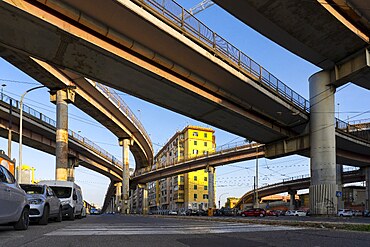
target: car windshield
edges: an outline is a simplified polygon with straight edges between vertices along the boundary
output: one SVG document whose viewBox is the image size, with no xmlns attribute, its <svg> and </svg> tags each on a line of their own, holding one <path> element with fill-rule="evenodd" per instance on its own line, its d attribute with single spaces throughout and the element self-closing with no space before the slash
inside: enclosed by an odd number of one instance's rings
<svg viewBox="0 0 370 247">
<path fill-rule="evenodd" d="M 27 185 L 21 184 L 23 185 L 20 185 L 23 190 L 28 194 L 43 194 L 44 192 L 44 188 L 43 186 Z"/>
<path fill-rule="evenodd" d="M 69 198 L 71 195 L 71 188 L 67 187 L 49 186 L 51 187 L 58 198 Z"/>
</svg>

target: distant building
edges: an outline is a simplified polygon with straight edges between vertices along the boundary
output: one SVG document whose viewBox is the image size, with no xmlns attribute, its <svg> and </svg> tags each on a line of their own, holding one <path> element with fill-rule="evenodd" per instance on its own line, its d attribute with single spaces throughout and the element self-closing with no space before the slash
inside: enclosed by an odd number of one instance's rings
<svg viewBox="0 0 370 247">
<path fill-rule="evenodd" d="M 21 184 L 32 184 L 36 183 L 35 178 L 35 168 L 27 165 L 22 165 L 21 173 L 21 177 L 20 181 L 17 181 Z"/>
<path fill-rule="evenodd" d="M 204 170 L 196 171 L 171 177 L 148 183 L 148 191 L 149 209 L 153 211 L 158 210 L 172 210 L 201 209 L 208 209 L 208 172 Z M 164 146 L 155 157 L 152 169 L 155 169 L 175 165 L 176 163 L 215 152 L 215 142 L 214 129 L 192 126 L 187 126 L 181 131 L 176 133 Z"/>
<path fill-rule="evenodd" d="M 226 202 L 225 205 L 226 208 L 234 208 L 237 203 L 238 202 L 240 198 L 232 197 L 228 197 Z"/>
</svg>

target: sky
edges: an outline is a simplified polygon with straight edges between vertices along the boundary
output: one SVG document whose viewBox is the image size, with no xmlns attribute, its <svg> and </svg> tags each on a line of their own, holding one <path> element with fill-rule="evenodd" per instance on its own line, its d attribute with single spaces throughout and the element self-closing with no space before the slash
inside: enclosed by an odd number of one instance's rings
<svg viewBox="0 0 370 247">
<path fill-rule="evenodd" d="M 300 58 L 269 40 L 239 21 L 216 5 L 214 5 L 195 16 L 211 29 L 237 47 L 302 96 L 308 99 L 308 78 L 321 69 Z M 144 101 L 122 92 L 117 92 L 141 122 L 150 136 L 156 153 L 176 131 L 182 130 L 186 125 L 194 125 L 215 128 L 216 146 L 243 141 L 244 138 L 178 114 Z M 245 193 L 253 188 L 253 178 L 255 174 L 256 161 L 252 160 L 223 166 L 216 168 L 216 205 L 220 199 L 222 205 L 228 197 L 240 197 Z M 117 158 L 122 159 L 122 149 L 119 145 L 116 137 L 99 123 L 71 104 L 69 104 L 69 128 L 94 142 Z M 258 159 L 259 169 L 259 186 L 275 183 L 285 178 L 309 174 L 309 159 L 296 155 L 272 160 L 262 158 Z M 336 115 L 343 120 L 369 119 L 370 95 L 368 91 L 350 83 L 337 89 L 335 96 Z M 41 84 L 0 58 L 0 85 L 4 93 L 18 100 L 25 91 Z M 82 187 L 84 199 L 98 206 L 102 205 L 109 183 L 109 179 L 97 173 L 80 166 L 75 169 L 75 181 Z M 36 179 L 55 179 L 55 156 L 50 155 L 23 145 L 23 163 L 36 168 L 35 175 Z M 25 99 L 24 103 L 55 120 L 55 105 L 50 103 L 48 90 L 44 88 L 30 92 Z M 202 0 L 178 0 L 177 2 L 188 9 L 196 5 Z M 18 143 L 12 142 L 12 158 L 18 159 Z M 7 140 L 0 137 L 0 149 L 7 151 Z M 135 168 L 135 162 L 130 154 L 130 167 Z"/>
</svg>

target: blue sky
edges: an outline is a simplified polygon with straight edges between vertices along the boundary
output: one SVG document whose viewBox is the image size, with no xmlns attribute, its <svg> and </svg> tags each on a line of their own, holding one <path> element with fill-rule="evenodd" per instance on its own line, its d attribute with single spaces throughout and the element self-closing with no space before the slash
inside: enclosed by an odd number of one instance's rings
<svg viewBox="0 0 370 247">
<path fill-rule="evenodd" d="M 308 77 L 319 70 L 319 69 L 265 38 L 215 5 L 196 15 L 203 23 L 240 49 L 301 95 L 308 99 Z M 143 124 L 152 139 L 155 151 L 159 150 L 176 131 L 182 129 L 188 124 L 210 127 L 209 125 L 196 121 L 121 92 L 120 95 Z M 255 161 L 248 161 L 216 168 L 216 202 L 221 198 L 222 204 L 228 196 L 240 196 L 253 188 L 253 181 Z M 92 141 L 118 158 L 122 158 L 122 151 L 118 144 L 117 138 L 93 119 L 72 105 L 69 105 L 69 128 Z M 309 173 L 309 160 L 298 155 L 273 160 L 259 159 L 260 171 L 259 185 L 275 183 L 285 178 Z M 352 120 L 369 118 L 369 114 L 361 114 L 369 109 L 369 92 L 351 84 L 338 89 L 336 95 L 336 109 L 339 113 L 340 118 L 344 120 L 348 118 Z M 82 187 L 85 199 L 90 202 L 101 206 L 110 180 L 99 174 L 82 167 L 76 167 L 76 182 Z M 0 59 L 0 84 L 7 84 L 3 88 L 5 93 L 17 100 L 28 89 L 39 84 L 35 81 L 5 61 Z M 23 163 L 36 168 L 36 179 L 54 179 L 55 157 L 24 146 L 23 151 Z M 55 120 L 55 105 L 49 102 L 49 92 L 45 89 L 39 89 L 28 94 L 25 103 Z M 243 138 L 215 128 L 216 142 L 217 146 L 233 142 L 242 141 Z M 177 0 L 178 2 L 188 9 L 196 4 L 201 0 Z M 18 143 L 12 143 L 12 158 L 18 159 Z M 0 148 L 7 151 L 7 140 L 0 137 Z M 134 167 L 134 159 L 130 157 L 130 166 Z"/>
</svg>

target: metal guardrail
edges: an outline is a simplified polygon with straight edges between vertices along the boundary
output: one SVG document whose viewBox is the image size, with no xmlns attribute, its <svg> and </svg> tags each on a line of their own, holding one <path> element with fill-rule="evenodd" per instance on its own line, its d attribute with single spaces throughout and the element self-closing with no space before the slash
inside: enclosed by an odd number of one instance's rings
<svg viewBox="0 0 370 247">
<path fill-rule="evenodd" d="M 123 166 L 122 162 L 117 159 L 113 156 L 90 140 L 77 134 L 77 133 L 71 130 L 68 130 L 69 136 L 70 138 L 96 153 L 97 154 L 112 162 L 116 167 L 122 168 Z M 56 121 L 48 117 L 34 109 L 24 104 L 23 105 L 23 113 L 28 116 L 40 120 L 51 127 L 56 128 Z M 12 98 L 5 94 L 0 93 L 0 100 L 5 103 L 12 106 L 12 108 L 19 110 L 20 109 L 19 105 L 19 101 Z"/>
<path fill-rule="evenodd" d="M 115 90 L 111 89 L 106 86 L 101 84 L 102 83 L 95 82 L 86 78 L 90 83 L 109 99 L 111 100 L 113 104 L 115 104 L 117 108 L 121 110 L 121 112 L 125 114 L 134 124 L 137 128 L 144 136 L 147 141 L 150 145 L 150 146 L 153 151 L 153 148 L 151 140 L 148 133 L 146 131 L 142 124 L 138 119 L 134 113 L 132 112 L 128 106 L 123 100 L 117 93 Z"/>
<path fill-rule="evenodd" d="M 254 143 L 250 144 L 245 144 L 245 142 L 236 142 L 234 143 L 228 144 L 221 146 L 218 148 L 213 152 L 209 152 L 202 154 L 194 154 L 183 156 L 177 160 L 176 161 L 168 162 L 162 165 L 163 166 L 158 166 L 156 165 L 155 167 L 151 166 L 145 167 L 138 170 L 135 170 L 135 176 L 140 175 L 144 173 L 155 171 L 158 169 L 162 169 L 163 168 L 176 166 L 176 165 L 190 161 L 194 161 L 198 159 L 204 158 L 208 158 L 216 156 L 222 154 L 248 148 L 249 149 L 255 148 L 257 147 L 261 147 L 261 152 L 263 149 L 263 144 Z M 238 145 L 242 143 L 245 145 Z"/>
<path fill-rule="evenodd" d="M 357 120 L 349 122 L 345 122 L 341 120 L 336 118 L 335 120 L 336 122 L 336 129 L 337 129 L 351 135 L 362 139 L 368 141 L 370 141 L 370 123 L 368 122 L 363 122 L 367 120 Z"/>
<path fill-rule="evenodd" d="M 179 4 L 172 0 L 135 0 L 135 2 L 161 16 L 169 25 L 177 27 L 180 31 L 205 47 L 216 55 L 227 61 L 233 66 L 239 70 L 251 76 L 267 89 L 291 103 L 302 110 L 308 112 L 310 108 L 309 101 L 304 98 L 297 93 L 252 59 L 225 39 L 210 29 Z"/>
</svg>

